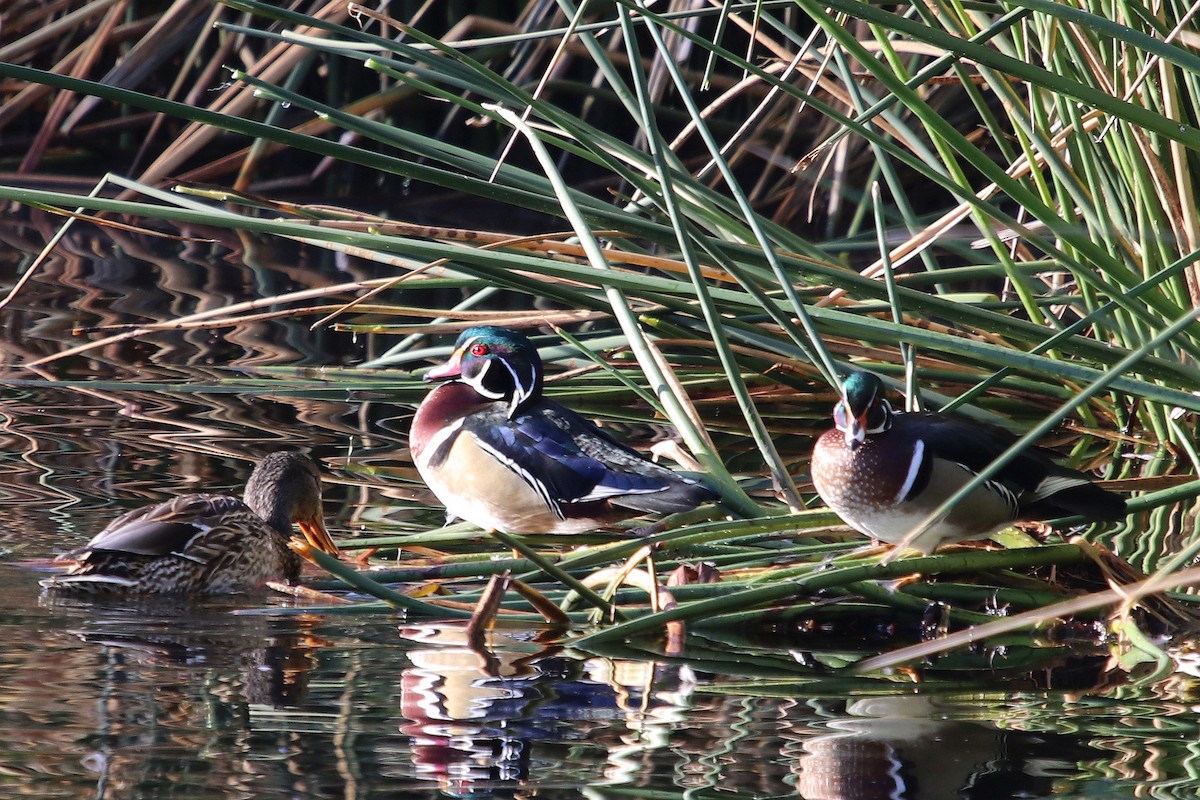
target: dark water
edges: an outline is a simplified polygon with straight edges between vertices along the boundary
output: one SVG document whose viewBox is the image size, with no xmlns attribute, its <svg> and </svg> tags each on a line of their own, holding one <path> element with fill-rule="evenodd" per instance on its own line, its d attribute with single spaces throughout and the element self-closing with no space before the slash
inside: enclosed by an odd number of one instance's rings
<svg viewBox="0 0 1200 800">
<path fill-rule="evenodd" d="M 1185 671 L 1144 686 L 1105 673 L 1103 656 L 1053 660 L 1023 676 L 966 668 L 951 681 L 922 684 L 901 673 L 887 680 L 839 680 L 836 654 L 780 641 L 725 643 L 734 658 L 719 669 L 690 653 L 676 660 L 580 653 L 539 641 L 539 631 L 500 631 L 486 654 L 468 649 L 457 625 L 415 624 L 396 614 L 316 614 L 281 596 L 240 597 L 202 603 L 49 601 L 38 592 L 46 558 L 82 543 L 121 510 L 196 488 L 231 489 L 242 484 L 252 458 L 283 446 L 311 446 L 328 468 L 326 511 L 338 536 L 435 522 L 403 451 L 409 407 L 344 394 L 317 398 L 285 392 L 203 393 L 234 372 L 248 377 L 271 365 L 338 365 L 359 362 L 388 344 L 286 321 L 249 324 L 231 330 L 155 333 L 48 366 L 44 375 L 10 368 L 81 343 L 76 329 L 160 320 L 260 295 L 377 274 L 373 267 L 312 252 L 282 255 L 260 243 L 193 244 L 168 256 L 158 244 L 114 235 L 72 240 L 0 314 L 8 372 L 0 388 L 0 578 L 4 602 L 0 609 L 0 796 L 57 798 L 382 798 L 414 796 L 931 798 L 1054 797 L 1194 797 L 1200 789 L 1200 685 Z M 0 289 L 12 285 L 21 255 L 46 232 L 12 224 L 0 232 L 15 247 L 0 276 Z M 753 680 L 756 659 L 794 665 L 795 677 Z M 65 387 L 45 377 L 90 381 Z"/>
</svg>

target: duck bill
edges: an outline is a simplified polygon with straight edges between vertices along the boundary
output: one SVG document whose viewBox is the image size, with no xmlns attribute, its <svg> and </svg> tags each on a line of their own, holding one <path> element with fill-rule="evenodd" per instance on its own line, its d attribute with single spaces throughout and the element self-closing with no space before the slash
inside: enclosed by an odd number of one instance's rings
<svg viewBox="0 0 1200 800">
<path fill-rule="evenodd" d="M 867 428 L 866 410 L 861 416 L 852 416 L 849 425 L 843 430 L 846 444 L 852 450 L 864 442 Z"/>
<path fill-rule="evenodd" d="M 462 350 L 460 349 L 454 351 L 448 360 L 443 364 L 435 366 L 425 373 L 423 377 L 423 381 L 430 382 L 440 380 L 445 380 L 457 378 L 461 376 L 461 370 Z"/>
<path fill-rule="evenodd" d="M 324 523 L 319 517 L 311 520 L 301 520 L 296 523 L 310 545 L 332 556 L 338 556 L 340 551 L 325 527 Z"/>
</svg>

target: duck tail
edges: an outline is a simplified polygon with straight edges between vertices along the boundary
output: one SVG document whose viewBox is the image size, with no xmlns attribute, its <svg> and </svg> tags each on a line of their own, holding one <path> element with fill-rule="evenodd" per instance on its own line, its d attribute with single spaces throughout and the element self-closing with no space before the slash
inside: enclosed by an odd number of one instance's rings
<svg viewBox="0 0 1200 800">
<path fill-rule="evenodd" d="M 669 514 L 688 511 L 704 503 L 718 499 L 719 495 L 712 489 L 703 483 L 690 479 L 680 479 L 672 482 L 660 491 L 641 494 L 630 494 L 612 498 L 611 504 L 617 506 L 646 513 Z"/>
<path fill-rule="evenodd" d="M 1127 514 L 1127 507 L 1125 498 L 1091 483 L 1087 478 L 1081 475 L 1059 476 L 1048 476 L 1038 488 L 1036 500 L 1026 506 L 1024 510 L 1037 518 L 1046 519 L 1067 516 L 1080 516 L 1089 521 L 1100 522 L 1120 520 Z"/>
</svg>

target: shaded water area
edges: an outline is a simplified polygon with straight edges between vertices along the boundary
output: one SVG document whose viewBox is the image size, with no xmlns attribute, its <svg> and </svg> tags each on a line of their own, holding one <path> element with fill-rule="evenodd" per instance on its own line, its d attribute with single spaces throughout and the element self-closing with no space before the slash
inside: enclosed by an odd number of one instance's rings
<svg viewBox="0 0 1200 800">
<path fill-rule="evenodd" d="M 322 329 L 310 332 L 307 320 L 275 320 L 219 331 L 158 332 L 49 366 L 45 375 L 9 370 L 0 405 L 0 577 L 4 586 L 0 659 L 0 795 L 51 798 L 363 798 L 413 796 L 935 798 L 971 797 L 1194 797 L 1200 789 L 1200 684 L 1184 671 L 1149 685 L 1136 685 L 1105 669 L 1105 652 L 1059 653 L 1013 668 L 1002 651 L 969 654 L 934 676 L 847 677 L 835 672 L 852 648 L 811 631 L 751 631 L 690 640 L 684 658 L 657 658 L 641 650 L 586 654 L 546 642 L 538 630 L 500 630 L 487 654 L 465 648 L 461 625 L 410 621 L 395 613 L 313 613 L 291 597 L 247 596 L 200 602 L 84 602 L 47 599 L 37 587 L 53 555 L 81 544 L 121 510 L 201 488 L 238 491 L 254 458 L 281 447 L 310 447 L 324 464 L 329 525 L 338 538 L 440 524 L 440 517 L 407 461 L 405 434 L 412 407 L 372 391 L 295 390 L 268 377 L 273 366 L 332 367 L 362 362 L 385 343 Z M 241 300 L 375 273 L 377 268 L 319 252 L 281 253 L 258 241 L 166 246 L 112 236 L 71 239 L 0 314 L 7 363 L 24 363 L 81 343 L 77 329 L 161 320 Z M 15 227 L 2 230 L 13 250 L 0 261 L 0 288 L 6 294 L 35 232 Z M 259 379 L 259 388 L 230 392 L 227 381 Z"/>
</svg>

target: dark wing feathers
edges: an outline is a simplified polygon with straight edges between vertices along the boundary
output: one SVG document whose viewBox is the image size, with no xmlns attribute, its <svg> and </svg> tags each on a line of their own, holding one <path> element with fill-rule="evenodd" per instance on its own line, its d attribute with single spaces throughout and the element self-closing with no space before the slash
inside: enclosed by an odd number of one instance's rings
<svg viewBox="0 0 1200 800">
<path fill-rule="evenodd" d="M 504 454 L 517 470 L 526 476 L 536 476 L 545 487 L 547 494 L 559 503 L 575 503 L 607 500 L 615 505 L 649 511 L 675 510 L 687 509 L 715 496 L 708 488 L 649 461 L 609 436 L 578 414 L 552 401 L 545 400 L 510 420 L 502 420 L 503 412 L 498 409 L 489 413 L 472 415 L 467 424 L 468 431 L 485 446 Z"/>
<path fill-rule="evenodd" d="M 940 458 L 964 465 L 973 472 L 982 471 L 1017 438 L 1004 429 L 977 422 L 945 417 L 929 413 L 911 413 L 902 415 L 906 432 L 925 441 L 928 448 Z M 1054 465 L 1036 448 L 1030 448 L 1019 455 L 1001 470 L 997 478 L 1014 481 L 1024 489 L 1031 490 L 1046 476 L 1046 467 Z"/>
<path fill-rule="evenodd" d="M 628 494 L 615 497 L 610 501 L 613 505 L 648 513 L 668 514 L 689 511 L 702 503 L 717 499 L 716 493 L 709 487 L 699 482 L 677 476 L 675 481 L 661 491 L 650 494 Z"/>
<path fill-rule="evenodd" d="M 1090 521 L 1115 521 L 1123 518 L 1127 512 L 1126 502 L 1124 498 L 1085 480 L 1084 482 L 1067 485 L 1040 496 L 1036 496 L 1023 504 L 1024 511 L 1034 517 L 1046 519 L 1058 517 L 1079 515 Z"/>
<path fill-rule="evenodd" d="M 1049 518 L 1078 515 L 1094 521 L 1109 521 L 1124 517 L 1126 506 L 1124 499 L 1093 484 L 1086 475 L 1055 463 L 1052 459 L 1056 454 L 1038 447 L 1030 447 L 1019 454 L 1000 470 L 994 479 L 1015 491 L 1019 496 L 1022 516 L 1028 518 Z M 959 463 L 976 472 L 983 470 L 1016 440 L 1017 436 L 1004 429 L 977 422 L 925 413 L 904 414 L 906 432 L 923 440 L 938 457 Z"/>
<path fill-rule="evenodd" d="M 156 557 L 185 551 L 188 544 L 197 534 L 204 533 L 224 516 L 235 511 L 250 511 L 241 500 L 231 496 L 211 494 L 193 494 L 179 497 L 155 506 L 132 511 L 116 519 L 77 552 L 101 550 Z"/>
<path fill-rule="evenodd" d="M 545 399 L 528 415 L 542 423 L 547 423 L 561 430 L 574 444 L 579 451 L 610 466 L 632 469 L 648 464 L 656 470 L 669 471 L 645 459 L 641 454 L 613 437 L 576 412 L 552 400 Z"/>
</svg>

